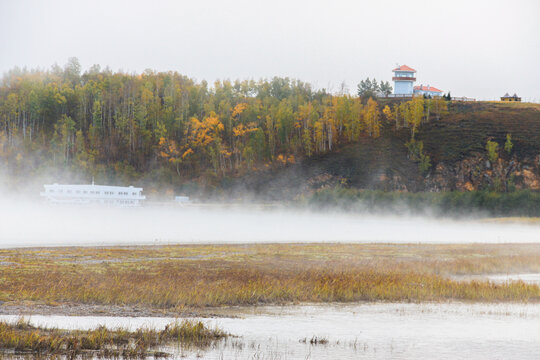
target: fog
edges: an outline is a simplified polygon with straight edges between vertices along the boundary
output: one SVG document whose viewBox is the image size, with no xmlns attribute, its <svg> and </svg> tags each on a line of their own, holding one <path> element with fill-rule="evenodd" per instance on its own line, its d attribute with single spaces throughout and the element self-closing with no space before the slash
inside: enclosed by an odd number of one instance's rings
<svg viewBox="0 0 540 360">
<path fill-rule="evenodd" d="M 540 226 L 496 223 L 477 220 L 455 220 L 392 215 L 378 216 L 355 213 L 318 212 L 277 208 L 266 209 L 247 205 L 243 207 L 219 206 L 145 206 L 138 208 L 111 208 L 54 206 L 27 200 L 11 199 L 4 200 L 0 206 L 1 221 L 0 232 L 0 247 L 5 248 L 35 246 L 77 246 L 165 244 L 228 243 L 344 242 L 363 243 L 371 242 L 408 243 L 513 243 L 539 242 L 540 238 Z"/>
</svg>

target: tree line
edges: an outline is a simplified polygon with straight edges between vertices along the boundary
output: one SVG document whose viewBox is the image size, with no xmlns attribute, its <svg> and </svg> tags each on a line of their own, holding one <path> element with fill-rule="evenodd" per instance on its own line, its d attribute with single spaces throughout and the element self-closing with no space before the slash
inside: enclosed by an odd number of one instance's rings
<svg viewBox="0 0 540 360">
<path fill-rule="evenodd" d="M 413 136 L 419 124 L 419 100 L 429 113 L 422 118 L 439 117 L 441 105 L 435 99 L 427 106 L 423 99 L 413 99 L 415 106 L 399 105 L 381 110 L 377 101 L 343 94 L 331 94 L 323 90 L 313 90 L 309 84 L 296 80 L 276 77 L 270 80 L 217 81 L 211 86 L 204 80 L 199 82 L 176 72 L 157 72 L 148 70 L 139 75 L 117 72 L 95 65 L 83 73 L 77 59 L 72 57 L 64 67 L 54 66 L 48 70 L 26 70 L 14 69 L 5 74 L 0 83 L 0 163 L 15 171 L 38 171 L 42 168 L 61 168 L 74 170 L 86 176 L 109 177 L 120 174 L 133 178 L 150 171 L 167 171 L 181 178 L 192 178 L 210 175 L 217 177 L 244 173 L 256 169 L 293 163 L 298 159 L 332 151 L 336 146 L 356 141 L 361 137 L 379 137 L 383 120 L 394 121 L 397 127 L 410 126 Z"/>
</svg>

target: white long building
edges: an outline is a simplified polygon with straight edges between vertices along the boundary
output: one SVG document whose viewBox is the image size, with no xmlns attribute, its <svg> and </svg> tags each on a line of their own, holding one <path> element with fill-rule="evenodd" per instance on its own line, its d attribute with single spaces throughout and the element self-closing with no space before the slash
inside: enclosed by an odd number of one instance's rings
<svg viewBox="0 0 540 360">
<path fill-rule="evenodd" d="M 131 186 L 127 187 L 98 185 L 93 184 L 85 185 L 74 185 L 58 184 L 44 184 L 45 191 L 41 192 L 40 195 L 50 202 L 56 204 L 99 204 L 115 206 L 139 206 L 146 198 L 142 193 L 143 189 Z"/>
</svg>

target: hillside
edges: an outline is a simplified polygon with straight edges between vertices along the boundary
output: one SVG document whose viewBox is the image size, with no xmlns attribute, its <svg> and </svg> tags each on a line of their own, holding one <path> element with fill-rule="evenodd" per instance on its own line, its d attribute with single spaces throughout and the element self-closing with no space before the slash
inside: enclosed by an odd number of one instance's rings
<svg viewBox="0 0 540 360">
<path fill-rule="evenodd" d="M 485 152 L 486 141 L 491 138 L 503 146 L 507 134 L 510 133 L 514 144 L 513 153 L 520 158 L 540 154 L 540 104 L 522 103 L 480 102 L 464 103 L 456 102 L 451 105 L 449 114 L 439 122 L 433 122 L 422 127 L 419 133 L 419 138 L 424 141 L 426 150 L 430 153 L 434 162 L 456 162 L 475 152 Z"/>
<path fill-rule="evenodd" d="M 253 81 L 218 81 L 211 86 L 175 72 L 114 73 L 96 66 L 83 73 L 77 59 L 70 59 L 63 69 L 57 66 L 47 71 L 12 70 L 0 80 L 0 183 L 9 188 L 36 193 L 44 182 L 64 182 L 114 184 L 142 185 L 150 197 L 170 197 L 174 194 L 183 193 L 201 198 L 225 197 L 246 198 L 254 194 L 265 199 L 293 199 L 321 188 L 335 186 L 392 191 L 435 191 L 488 189 L 498 191 L 521 189 L 540 190 L 539 168 L 540 154 L 540 106 L 535 104 L 449 102 L 443 99 L 375 99 L 344 94 L 330 94 L 325 89 L 313 90 L 310 84 L 287 78 Z M 507 135 L 513 145 L 504 150 Z M 489 140 L 492 150 L 489 156 L 485 146 Z"/>
<path fill-rule="evenodd" d="M 431 168 L 425 176 L 420 174 L 417 164 L 409 159 L 405 144 L 409 138 L 409 129 L 394 130 L 393 124 L 385 124 L 380 137 L 376 139 L 365 137 L 354 143 L 343 146 L 329 154 L 307 158 L 296 164 L 274 171 L 250 174 L 234 183 L 233 189 L 239 194 L 243 191 L 255 192 L 269 199 L 291 198 L 340 183 L 353 188 L 407 191 L 435 191 L 495 189 L 495 185 L 503 187 L 509 183 L 517 189 L 540 190 L 540 104 L 515 104 L 480 102 L 468 103 L 454 102 L 449 107 L 449 113 L 440 120 L 421 125 L 416 137 L 423 142 L 425 151 L 431 158 Z M 499 144 L 499 158 L 495 164 L 487 164 L 486 143 L 489 139 Z M 513 146 L 511 153 L 506 153 L 503 149 L 507 134 L 511 134 Z"/>
</svg>

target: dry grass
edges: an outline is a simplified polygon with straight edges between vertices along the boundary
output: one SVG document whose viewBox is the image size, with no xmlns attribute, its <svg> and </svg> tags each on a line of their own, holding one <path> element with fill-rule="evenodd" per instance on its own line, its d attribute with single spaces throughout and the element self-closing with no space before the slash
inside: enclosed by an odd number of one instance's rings
<svg viewBox="0 0 540 360">
<path fill-rule="evenodd" d="M 13 351 L 17 354 L 23 354 L 28 353 L 36 355 L 65 355 L 72 358 L 86 354 L 89 358 L 99 357 L 112 358 L 145 358 L 149 356 L 158 357 L 168 357 L 167 353 L 155 350 L 158 346 L 174 342 L 187 346 L 205 347 L 215 341 L 226 337 L 225 333 L 217 329 L 213 330 L 206 327 L 200 322 L 186 320 L 168 325 L 165 329 L 160 331 L 142 328 L 132 332 L 122 329 L 111 330 L 104 327 L 86 331 L 76 330 L 72 331 L 34 327 L 21 318 L 17 323 L 13 324 L 5 322 L 0 322 L 0 350 L 5 351 Z"/>
<path fill-rule="evenodd" d="M 521 109 L 526 108 L 532 108 L 530 109 L 540 110 L 540 104 L 536 103 L 526 102 L 518 102 L 496 101 L 482 101 L 482 103 L 485 103 L 493 105 L 500 108 L 517 108 Z"/>
<path fill-rule="evenodd" d="M 450 299 L 477 301 L 540 301 L 540 288 L 520 282 L 496 284 L 485 281 L 454 281 L 449 278 L 455 275 L 474 275 L 491 273 L 540 272 L 540 245 L 405 245 L 383 244 L 270 244 L 266 245 L 214 245 L 147 247 L 79 248 L 0 250 L 0 301 L 43 301 L 50 304 L 69 302 L 92 304 L 138 305 L 155 308 L 180 309 L 228 305 L 247 305 L 304 302 L 399 301 L 438 301 Z"/>
</svg>

